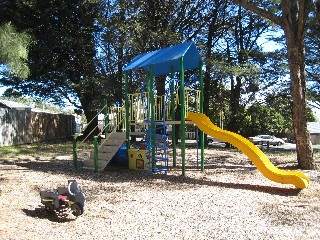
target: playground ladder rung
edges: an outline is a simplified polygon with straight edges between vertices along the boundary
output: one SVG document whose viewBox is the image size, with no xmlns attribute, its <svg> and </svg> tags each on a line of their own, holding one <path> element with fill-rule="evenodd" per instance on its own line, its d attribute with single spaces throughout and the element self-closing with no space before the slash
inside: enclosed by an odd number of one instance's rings
<svg viewBox="0 0 320 240">
<path fill-rule="evenodd" d="M 158 132 L 159 131 L 163 131 L 167 130 L 163 127 L 159 128 L 152 128 L 148 130 L 153 134 Z"/>
<path fill-rule="evenodd" d="M 147 137 L 146 142 L 150 142 L 154 144 L 158 143 L 162 143 L 162 144 L 167 142 L 166 138 L 162 138 L 156 137 L 158 138 L 154 138 L 152 139 L 148 138 Z"/>
<path fill-rule="evenodd" d="M 166 135 L 162 134 L 153 133 L 149 135 L 162 139 L 166 139 L 168 137 Z"/>
<path fill-rule="evenodd" d="M 168 158 L 160 157 L 149 157 L 155 160 L 155 162 L 167 162 L 168 160 Z"/>
<path fill-rule="evenodd" d="M 150 121 L 151 124 L 153 124 L 165 126 L 165 123 L 162 121 L 154 121 L 152 122 Z"/>
<path fill-rule="evenodd" d="M 163 144 L 167 142 L 165 139 L 155 139 L 151 140 L 151 142 L 153 145 L 158 143 Z M 150 142 L 148 140 L 150 139 L 147 139 L 147 142 Z"/>
<path fill-rule="evenodd" d="M 145 155 L 149 158 L 150 158 L 154 159 L 158 161 L 168 161 L 168 158 L 167 157 L 163 157 L 155 156 Z"/>
<path fill-rule="evenodd" d="M 144 132 L 130 132 L 129 135 L 132 136 L 136 136 L 137 135 L 138 136 L 143 135 L 146 133 Z"/>
<path fill-rule="evenodd" d="M 148 162 L 146 165 L 148 169 L 154 169 L 152 170 L 159 169 L 168 169 L 168 166 L 161 165 L 157 165 L 154 167 L 152 167 L 152 164 Z"/>
<path fill-rule="evenodd" d="M 151 141 L 151 144 L 154 145 L 158 143 L 160 144 L 164 144 L 167 142 L 165 141 L 160 141 L 155 139 Z M 147 142 L 150 142 L 148 140 L 147 138 Z"/>
<path fill-rule="evenodd" d="M 167 146 L 157 146 L 153 145 L 151 146 L 147 145 L 147 150 L 149 146 L 150 148 L 153 147 L 159 150 L 166 150 L 167 148 Z"/>
<path fill-rule="evenodd" d="M 154 173 L 157 172 L 161 172 L 163 171 L 167 172 L 168 170 L 168 168 L 152 168 L 152 172 Z"/>
<path fill-rule="evenodd" d="M 146 155 L 149 161 L 146 165 L 148 169 L 148 173 L 151 174 L 155 173 L 164 172 L 167 174 L 168 168 L 168 159 L 167 155 L 168 145 L 167 143 L 168 137 L 166 134 L 166 124 L 162 121 L 155 121 L 151 122 L 150 120 L 145 120 L 148 124 L 148 128 L 146 131 L 146 147 L 148 151 Z"/>
</svg>

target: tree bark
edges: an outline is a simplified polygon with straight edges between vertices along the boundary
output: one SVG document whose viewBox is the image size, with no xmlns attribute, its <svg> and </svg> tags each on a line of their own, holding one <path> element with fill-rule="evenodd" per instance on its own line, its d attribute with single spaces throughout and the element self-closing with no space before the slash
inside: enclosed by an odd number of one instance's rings
<svg viewBox="0 0 320 240">
<path fill-rule="evenodd" d="M 240 123 L 241 121 L 239 112 L 240 110 L 241 87 L 242 85 L 241 77 L 237 76 L 236 77 L 232 76 L 231 75 L 231 80 L 230 99 L 230 120 L 228 124 L 228 130 L 233 132 L 238 133 L 240 129 Z"/>
<path fill-rule="evenodd" d="M 294 32 L 290 31 L 290 27 L 286 27 L 285 30 L 286 40 L 288 51 L 288 59 L 290 72 L 291 84 L 291 90 L 293 102 L 292 107 L 292 111 L 293 125 L 296 143 L 298 166 L 303 169 L 315 169 L 315 163 L 314 163 L 312 146 L 310 136 L 310 134 L 307 129 L 306 95 L 306 84 L 305 61 L 305 48 L 303 39 L 299 37 L 294 36 Z"/>
</svg>

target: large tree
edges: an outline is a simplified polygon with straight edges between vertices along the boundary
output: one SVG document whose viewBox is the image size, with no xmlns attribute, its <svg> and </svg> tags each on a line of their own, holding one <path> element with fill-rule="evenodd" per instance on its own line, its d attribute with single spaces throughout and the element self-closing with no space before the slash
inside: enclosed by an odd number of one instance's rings
<svg viewBox="0 0 320 240">
<path fill-rule="evenodd" d="M 216 48 L 219 42 L 222 38 L 231 25 L 231 19 L 232 17 L 229 13 L 228 5 L 228 1 L 222 0 L 215 0 L 207 2 L 207 9 L 211 9 L 207 12 L 203 12 L 202 21 L 206 23 L 202 28 L 201 32 L 197 32 L 198 36 L 198 42 L 203 46 L 204 50 L 203 54 L 205 63 L 204 80 L 204 104 L 203 102 L 204 112 L 207 114 L 213 119 L 218 117 L 220 112 L 223 111 L 223 107 L 221 95 L 221 85 L 219 79 L 223 78 L 219 74 L 219 77 L 216 70 L 217 68 L 214 63 L 216 59 L 221 58 L 221 54 L 217 54 Z M 221 111 L 217 111 L 218 108 Z"/>
<path fill-rule="evenodd" d="M 315 169 L 316 167 L 313 157 L 312 145 L 310 139 L 310 135 L 307 129 L 306 93 L 305 53 L 305 45 L 304 41 L 307 32 L 320 18 L 320 0 L 290 0 L 272 1 L 273 9 L 279 9 L 279 11 L 266 10 L 262 7 L 266 1 L 234 0 L 232 1 L 247 9 L 271 21 L 279 26 L 283 29 L 285 35 L 287 48 L 288 60 L 289 65 L 292 91 L 293 105 L 292 107 L 294 132 L 296 140 L 297 150 L 298 166 L 303 169 Z"/>
<path fill-rule="evenodd" d="M 234 25 L 225 37 L 226 41 L 226 54 L 227 62 L 232 68 L 230 72 L 230 100 L 229 106 L 230 112 L 228 125 L 228 129 L 234 132 L 238 132 L 240 130 L 243 118 L 243 109 L 242 105 L 245 105 L 242 100 L 242 95 L 247 94 L 256 88 L 256 82 L 259 74 L 255 66 L 263 60 L 261 56 L 263 57 L 262 48 L 258 46 L 258 40 L 268 29 L 270 25 L 264 20 L 260 18 L 243 8 L 238 6 L 233 10 L 234 18 Z"/>
<path fill-rule="evenodd" d="M 29 69 L 27 64 L 28 52 L 28 48 L 31 42 L 31 37 L 27 34 L 23 32 L 18 32 L 10 23 L 6 23 L 2 25 L 0 24 L 0 66 L 3 65 L 7 66 L 10 69 L 2 68 L 4 70 L 3 74 L 15 75 L 22 78 L 27 78 L 29 73 Z"/>
<path fill-rule="evenodd" d="M 10 9 L 14 14 L 8 15 L 6 21 L 10 21 L 17 29 L 28 32 L 33 38 L 35 42 L 29 47 L 28 62 L 30 73 L 27 79 L 23 79 L 16 77 L 6 76 L 1 79 L 2 83 L 19 91 L 25 95 L 40 98 L 63 106 L 66 101 L 73 103 L 75 107 L 83 109 L 87 119 L 91 120 L 96 114 L 99 107 L 99 102 L 103 102 L 102 97 L 103 86 L 95 65 L 96 48 L 93 35 L 96 30 L 95 23 L 97 16 L 97 5 L 96 1 L 82 1 L 72 0 L 68 1 L 60 0 L 54 0 L 46 1 L 35 0 L 31 1 L 11 1 L 17 3 L 12 5 L 6 5 L 7 11 Z M 0 14 L 6 14 L 1 7 Z M 80 103 L 75 100 L 79 99 Z"/>
</svg>

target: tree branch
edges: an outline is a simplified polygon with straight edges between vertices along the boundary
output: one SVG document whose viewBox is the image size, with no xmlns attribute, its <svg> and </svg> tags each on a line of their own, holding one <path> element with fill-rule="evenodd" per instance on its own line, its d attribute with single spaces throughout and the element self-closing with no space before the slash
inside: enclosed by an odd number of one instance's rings
<svg viewBox="0 0 320 240">
<path fill-rule="evenodd" d="M 274 14 L 264 10 L 250 3 L 246 0 L 232 0 L 233 2 L 234 3 L 239 5 L 244 8 L 257 14 L 264 18 L 265 18 L 282 27 L 283 28 L 284 26 L 282 18 L 277 16 Z"/>
<path fill-rule="evenodd" d="M 67 101 L 75 107 L 81 109 L 82 109 L 82 106 L 77 104 L 76 101 L 72 100 L 69 96 L 68 93 L 65 92 L 62 88 L 58 88 L 58 91 L 65 97 Z"/>
<path fill-rule="evenodd" d="M 316 23 L 320 21 L 320 0 L 317 0 L 317 2 L 316 0 L 314 4 L 315 8 L 315 16 L 307 25 L 305 29 L 304 35 L 305 33 L 306 35 L 306 31 L 311 28 L 312 28 L 312 26 L 316 24 Z"/>
</svg>

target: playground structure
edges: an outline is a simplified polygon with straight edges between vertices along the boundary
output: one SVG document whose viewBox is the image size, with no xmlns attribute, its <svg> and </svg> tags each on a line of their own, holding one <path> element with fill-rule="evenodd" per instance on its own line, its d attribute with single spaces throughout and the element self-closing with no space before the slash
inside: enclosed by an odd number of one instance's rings
<svg viewBox="0 0 320 240">
<path fill-rule="evenodd" d="M 197 139 L 200 143 L 201 153 L 201 171 L 204 171 L 204 133 L 216 138 L 230 143 L 248 156 L 258 169 L 266 178 L 279 183 L 292 184 L 299 188 L 306 188 L 310 180 L 304 174 L 298 171 L 286 171 L 276 168 L 268 159 L 258 147 L 239 135 L 221 129 L 214 125 L 203 113 L 203 94 L 202 59 L 193 42 L 189 42 L 136 56 L 124 69 L 125 91 L 125 100 L 123 105 L 110 107 L 106 104 L 100 112 L 105 112 L 104 126 L 101 130 L 105 137 L 99 146 L 96 136 L 94 142 L 94 150 L 89 159 L 83 162 L 85 166 L 93 168 L 97 171 L 104 169 L 121 146 L 126 143 L 127 149 L 130 150 L 132 138 L 139 137 L 143 138 L 144 142 L 142 150 L 147 160 L 145 164 L 149 174 L 160 173 L 167 173 L 169 169 L 168 148 L 168 138 L 167 129 L 170 124 L 172 128 L 171 134 L 172 144 L 172 166 L 176 168 L 176 153 L 177 143 L 176 124 L 180 125 L 181 168 L 183 177 L 186 173 L 185 148 L 186 139 L 185 134 L 186 124 L 194 124 L 201 130 Z M 148 80 L 143 83 L 139 93 L 129 93 L 129 72 L 142 69 L 146 74 Z M 196 79 L 200 89 L 185 88 L 185 70 L 198 69 L 199 73 Z M 165 75 L 165 95 L 158 96 L 155 87 L 155 77 Z M 77 154 L 74 150 L 74 160 L 76 166 Z M 74 145 L 76 150 L 76 141 Z"/>
<path fill-rule="evenodd" d="M 95 150 L 91 153 L 89 159 L 83 162 L 86 167 L 93 168 L 97 171 L 104 169 L 124 142 L 129 150 L 133 144 L 137 144 L 132 139 L 139 138 L 144 140 L 144 147 L 148 161 L 147 166 L 149 174 L 158 173 L 167 173 L 168 169 L 168 138 L 172 138 L 173 158 L 173 167 L 176 167 L 176 153 L 177 143 L 176 124 L 180 125 L 180 138 L 182 170 L 182 174 L 185 175 L 185 129 L 187 123 L 185 119 L 186 112 L 191 111 L 202 111 L 203 96 L 201 88 L 203 88 L 202 73 L 202 59 L 193 42 L 189 42 L 167 48 L 140 55 L 136 57 L 124 68 L 125 92 L 125 99 L 124 103 L 109 107 L 105 105 L 98 114 L 103 113 L 105 117 L 103 121 L 103 126 L 99 135 L 106 135 L 99 146 L 98 143 L 98 135 L 94 142 Z M 146 80 L 141 80 L 139 91 L 133 93 L 129 92 L 129 73 L 137 69 L 143 69 L 147 74 Z M 185 70 L 198 69 L 199 73 L 198 79 L 201 89 L 186 88 L 184 80 Z M 161 75 L 168 75 L 165 80 L 165 93 L 157 96 L 156 92 L 154 78 Z M 169 124 L 171 128 L 171 137 L 167 133 Z M 74 159 L 77 159 L 77 152 L 74 150 Z M 203 159 L 204 155 L 202 154 L 202 170 L 204 169 Z M 202 152 L 203 154 L 204 145 L 202 141 Z M 203 133 L 200 133 L 203 139 Z"/>
</svg>

